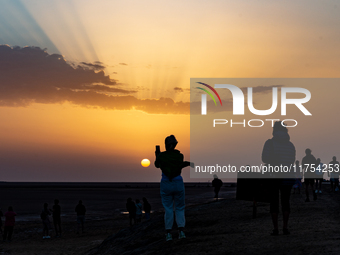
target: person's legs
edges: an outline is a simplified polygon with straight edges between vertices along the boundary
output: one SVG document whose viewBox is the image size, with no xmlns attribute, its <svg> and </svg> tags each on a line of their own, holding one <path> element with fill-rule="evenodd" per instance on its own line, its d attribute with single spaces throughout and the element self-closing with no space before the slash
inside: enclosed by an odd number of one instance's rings
<svg viewBox="0 0 340 255">
<path fill-rule="evenodd" d="M 4 228 L 3 241 L 6 241 L 7 240 L 8 230 L 8 226 L 5 226 Z"/>
<path fill-rule="evenodd" d="M 280 187 L 281 199 L 281 203 L 283 215 L 283 225 L 284 233 L 286 232 L 287 235 L 288 231 L 284 231 L 288 229 L 288 223 L 290 212 L 290 197 L 292 185 L 283 185 Z"/>
<path fill-rule="evenodd" d="M 8 229 L 8 241 L 11 241 L 12 240 L 12 236 L 14 228 L 14 226 L 9 226 Z"/>
<path fill-rule="evenodd" d="M 48 227 L 47 223 L 43 222 L 43 236 L 45 236 L 43 237 L 48 236 Z"/>
<path fill-rule="evenodd" d="M 165 228 L 167 232 L 170 232 L 172 228 L 174 219 L 173 206 L 173 186 L 172 182 L 168 181 L 161 181 L 160 188 L 161 197 L 162 201 L 162 204 L 165 210 L 165 214 L 164 218 L 165 222 Z"/>
<path fill-rule="evenodd" d="M 185 190 L 183 181 L 179 181 L 177 182 L 176 183 L 176 191 L 174 196 L 175 204 L 176 222 L 179 229 L 179 230 L 183 230 L 183 229 L 185 226 Z"/>
<path fill-rule="evenodd" d="M 309 180 L 307 179 L 306 178 L 304 184 L 305 182 L 305 188 L 306 198 L 306 202 L 309 202 L 309 190 L 308 192 Z"/>
<path fill-rule="evenodd" d="M 273 180 L 273 182 L 272 186 L 270 190 L 271 191 L 270 206 L 270 211 L 273 225 L 274 229 L 272 235 L 277 235 L 278 233 L 278 221 L 279 203 L 279 187 L 277 181 L 278 180 Z"/>
<path fill-rule="evenodd" d="M 319 180 L 319 193 L 322 193 L 322 184 L 323 180 L 321 177 Z"/>
</svg>

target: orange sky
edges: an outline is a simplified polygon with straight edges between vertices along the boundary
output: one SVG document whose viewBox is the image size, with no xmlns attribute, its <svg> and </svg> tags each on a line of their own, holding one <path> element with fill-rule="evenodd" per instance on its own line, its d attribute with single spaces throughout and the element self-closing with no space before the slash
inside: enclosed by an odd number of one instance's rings
<svg viewBox="0 0 340 255">
<path fill-rule="evenodd" d="M 154 159 L 154 145 L 163 145 L 166 135 L 175 134 L 179 141 L 178 147 L 188 159 L 190 144 L 190 118 L 184 104 L 189 102 L 190 77 L 339 77 L 340 7 L 335 1 L 247 1 L 90 1 L 40 1 L 25 0 L 4 2 L 0 12 L 0 44 L 46 48 L 48 54 L 62 54 L 67 63 L 76 66 L 82 62 L 101 65 L 100 70 L 104 71 L 106 78 L 97 73 L 84 72 L 84 76 L 72 75 L 78 85 L 67 84 L 66 66 L 52 73 L 60 78 L 65 90 L 54 91 L 60 86 L 48 78 L 52 71 L 47 69 L 58 65 L 57 60 L 52 66 L 40 64 L 31 83 L 20 80 L 22 69 L 17 65 L 8 65 L 13 58 L 0 64 L 5 74 L 12 73 L 4 85 L 11 85 L 14 91 L 3 87 L 0 111 L 0 133 L 3 180 L 8 181 L 159 181 L 161 172 L 152 165 L 148 168 L 141 168 L 140 161 L 144 158 Z M 87 76 L 89 83 L 104 84 L 111 92 L 98 92 L 110 96 L 132 96 L 117 102 L 112 102 L 106 97 L 93 97 L 89 94 L 75 94 L 76 90 L 88 85 L 81 77 Z M 161 98 L 173 99 L 173 103 L 157 102 Z M 187 170 L 184 176 L 186 181 L 190 181 Z M 35 89 L 30 89 L 28 84 L 33 84 Z M 38 75 L 40 82 L 34 83 Z"/>
</svg>

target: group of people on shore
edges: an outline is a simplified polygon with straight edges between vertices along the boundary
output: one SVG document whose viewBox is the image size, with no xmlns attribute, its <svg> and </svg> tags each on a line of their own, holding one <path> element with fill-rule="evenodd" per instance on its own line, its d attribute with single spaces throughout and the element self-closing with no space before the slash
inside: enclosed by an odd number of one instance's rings
<svg viewBox="0 0 340 255">
<path fill-rule="evenodd" d="M 160 190 L 162 202 L 165 212 L 165 217 L 166 241 L 172 241 L 172 230 L 174 219 L 174 213 L 176 216 L 176 221 L 178 229 L 178 239 L 186 238 L 184 233 L 185 221 L 184 211 L 185 209 L 185 195 L 183 179 L 181 176 L 181 172 L 184 167 L 189 166 L 193 167 L 193 163 L 185 161 L 183 155 L 175 148 L 178 142 L 175 137 L 172 135 L 165 138 L 165 145 L 166 151 L 162 152 L 159 151 L 159 146 L 156 146 L 156 153 L 155 167 L 162 169 L 162 177 L 160 185 Z M 273 128 L 273 137 L 265 142 L 262 153 L 262 161 L 273 166 L 290 166 L 297 164 L 297 170 L 301 168 L 304 177 L 306 196 L 306 202 L 309 202 L 308 185 L 312 189 L 314 200 L 317 198 L 317 193 L 322 193 L 321 188 L 325 166 L 322 164 L 320 159 L 316 159 L 311 153 L 311 149 L 306 149 L 306 156 L 303 158 L 301 167 L 296 160 L 296 148 L 290 140 L 287 127 L 280 121 L 274 123 Z M 290 214 L 290 198 L 292 187 L 297 188 L 301 187 L 301 177 L 292 176 L 292 174 L 286 175 L 285 174 L 272 178 L 269 183 L 270 189 L 270 212 L 274 228 L 270 235 L 279 235 L 278 219 L 280 200 L 280 196 L 283 216 L 283 226 L 282 230 L 284 235 L 289 235 L 288 222 Z M 332 161 L 327 165 L 334 167 L 333 171 L 327 171 L 330 178 L 332 191 L 337 191 L 339 183 L 339 163 L 334 156 Z M 216 177 L 213 184 L 215 194 L 215 198 L 218 198 L 218 192 L 223 183 Z M 316 189 L 313 188 L 316 181 Z"/>
<path fill-rule="evenodd" d="M 127 199 L 126 208 L 129 214 L 130 226 L 140 223 L 142 219 L 143 209 L 145 214 L 145 219 L 148 220 L 150 219 L 151 207 L 150 203 L 148 201 L 144 196 L 143 198 L 143 205 L 141 204 L 139 199 L 135 199 L 137 200 L 134 202 L 131 197 Z"/>
<path fill-rule="evenodd" d="M 339 191 L 339 162 L 337 161 L 335 156 L 333 156 L 332 161 L 330 161 L 328 165 L 322 163 L 320 158 L 316 159 L 312 153 L 311 149 L 307 148 L 305 151 L 306 155 L 302 160 L 302 165 L 301 165 L 304 175 L 304 182 L 305 188 L 306 198 L 305 202 L 310 202 L 309 193 L 309 186 L 311 190 L 313 195 L 313 201 L 317 200 L 317 194 L 322 194 L 322 183 L 324 178 L 324 173 L 327 172 L 327 174 L 330 179 L 331 188 L 331 192 L 335 192 Z M 296 166 L 299 166 L 299 161 L 296 161 Z M 302 175 L 298 180 L 301 180 Z"/>
<path fill-rule="evenodd" d="M 52 215 L 53 223 L 56 237 L 61 237 L 62 232 L 61 223 L 61 208 L 59 204 L 59 200 L 55 198 L 53 208 L 51 209 L 48 208 L 48 203 L 43 203 L 43 209 L 40 214 L 40 217 L 42 221 L 43 227 L 43 239 L 47 239 L 51 238 L 48 232 L 52 229 L 51 222 L 49 216 Z M 13 211 L 13 207 L 9 205 L 8 210 L 4 215 L 0 208 L 0 233 L 2 233 L 2 217 L 5 217 L 4 229 L 3 234 L 3 242 L 11 242 L 14 228 L 15 224 L 15 217 L 17 214 Z M 80 227 L 83 234 L 84 230 L 84 226 L 86 209 L 84 205 L 82 204 L 82 200 L 79 200 L 79 202 L 75 208 L 75 211 L 77 215 L 77 235 L 79 232 Z"/>
</svg>

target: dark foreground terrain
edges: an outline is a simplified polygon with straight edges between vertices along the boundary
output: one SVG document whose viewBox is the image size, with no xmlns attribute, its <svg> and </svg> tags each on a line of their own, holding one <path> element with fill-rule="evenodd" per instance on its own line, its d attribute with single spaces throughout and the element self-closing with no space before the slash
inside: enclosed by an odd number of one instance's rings
<svg viewBox="0 0 340 255">
<path fill-rule="evenodd" d="M 319 254 L 340 254 L 340 211 L 339 200 L 340 194 L 333 194 L 324 190 L 324 194 L 320 194 L 317 201 L 306 203 L 304 194 L 291 194 L 292 210 L 290 224 L 291 235 L 287 236 L 282 235 L 282 230 L 279 236 L 269 236 L 272 228 L 268 204 L 259 204 L 257 218 L 252 220 L 252 208 L 250 202 L 240 201 L 231 198 L 188 208 L 186 215 L 187 223 L 186 231 L 187 239 L 178 241 L 176 230 L 172 235 L 176 238 L 172 241 L 166 243 L 163 227 L 163 215 L 159 215 L 151 220 L 131 229 L 126 228 L 107 238 L 102 244 L 85 254 L 88 255 L 111 254 L 211 254 Z"/>
<path fill-rule="evenodd" d="M 185 232 L 188 238 L 184 240 L 178 240 L 176 230 L 173 231 L 174 240 L 170 242 L 165 242 L 164 226 L 158 187 L 128 187 L 112 188 L 108 187 L 92 188 L 85 187 L 73 188 L 10 188 L 2 189 L 0 196 L 3 209 L 9 202 L 13 202 L 14 208 L 21 218 L 16 224 L 12 243 L 0 243 L 0 254 L 47 254 L 51 255 L 72 254 L 98 255 L 103 254 L 254 254 L 340 254 L 340 193 L 330 193 L 328 185 L 324 185 L 324 192 L 318 196 L 318 200 L 306 203 L 304 194 L 291 194 L 291 205 L 292 209 L 290 223 L 291 235 L 270 236 L 272 226 L 269 211 L 269 204 L 259 202 L 257 218 L 252 220 L 252 202 L 235 200 L 235 187 L 223 187 L 221 196 L 222 200 L 216 201 L 212 200 L 212 188 L 206 185 L 200 186 L 186 186 L 187 202 L 186 218 L 187 223 Z M 42 239 L 42 226 L 39 214 L 43 202 L 47 199 L 51 205 L 56 196 L 60 198 L 61 204 L 64 209 L 62 218 L 63 234 L 61 238 L 56 238 L 52 229 L 50 239 Z M 125 202 L 128 195 L 134 198 L 148 197 L 155 211 L 149 221 L 145 221 L 131 228 L 128 227 L 128 215 L 124 213 Z M 79 197 L 83 199 L 89 213 L 86 219 L 85 233 L 76 235 L 76 225 L 74 211 L 74 205 Z"/>
</svg>

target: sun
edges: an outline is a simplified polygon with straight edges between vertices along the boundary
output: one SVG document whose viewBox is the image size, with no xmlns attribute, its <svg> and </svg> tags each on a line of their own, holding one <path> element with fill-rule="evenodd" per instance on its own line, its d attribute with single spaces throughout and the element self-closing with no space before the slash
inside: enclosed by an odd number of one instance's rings
<svg viewBox="0 0 340 255">
<path fill-rule="evenodd" d="M 144 167 L 148 167 L 150 164 L 150 160 L 148 159 L 144 159 L 141 161 L 141 165 Z"/>
</svg>

